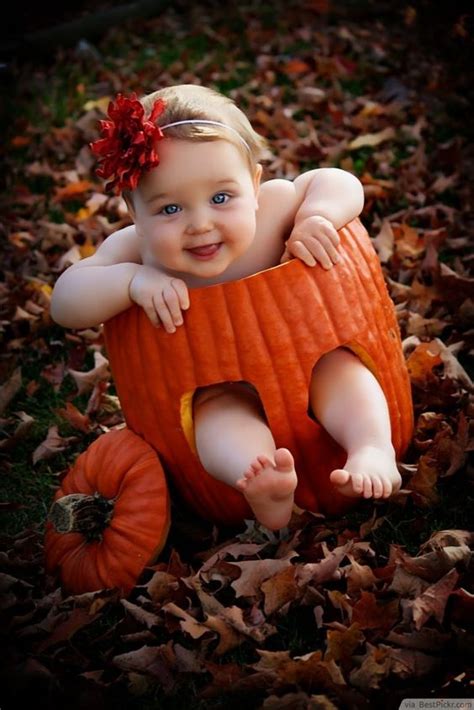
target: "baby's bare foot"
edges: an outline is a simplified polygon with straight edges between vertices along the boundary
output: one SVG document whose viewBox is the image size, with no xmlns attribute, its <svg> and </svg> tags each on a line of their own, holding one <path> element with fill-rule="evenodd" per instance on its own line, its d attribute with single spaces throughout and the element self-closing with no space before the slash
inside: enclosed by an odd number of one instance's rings
<svg viewBox="0 0 474 710">
<path fill-rule="evenodd" d="M 265 455 L 258 456 L 252 463 L 242 478 L 237 481 L 236 485 L 242 492 L 252 509 L 258 521 L 267 528 L 275 530 L 285 526 L 289 521 L 293 507 L 294 493 L 297 483 L 297 478 L 294 466 L 294 459 L 290 452 L 286 449 L 281 448 L 276 451 L 274 457 L 274 463 Z"/>
<path fill-rule="evenodd" d="M 401 485 L 401 477 L 398 471 L 393 451 L 366 446 L 360 449 L 349 456 L 343 469 L 335 469 L 330 476 L 330 480 L 342 494 L 350 497 L 379 498 L 387 498 L 398 491 Z"/>
</svg>

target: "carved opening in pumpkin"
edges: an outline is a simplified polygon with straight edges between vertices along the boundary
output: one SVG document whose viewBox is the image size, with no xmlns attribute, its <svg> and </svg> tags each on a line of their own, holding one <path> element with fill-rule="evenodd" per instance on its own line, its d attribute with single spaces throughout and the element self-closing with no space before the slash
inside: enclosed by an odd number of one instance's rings
<svg viewBox="0 0 474 710">
<path fill-rule="evenodd" d="M 242 387 L 251 392 L 255 395 L 259 403 L 262 416 L 268 423 L 268 419 L 261 398 L 256 387 L 251 383 L 247 381 L 239 381 L 230 382 L 220 382 L 198 388 L 186 393 L 181 397 L 180 408 L 180 416 L 183 432 L 191 450 L 197 458 L 198 456 L 195 441 L 194 418 L 194 401 L 197 395 L 213 388 L 223 386 L 228 386 L 231 392 L 233 386 Z"/>
<path fill-rule="evenodd" d="M 337 349 L 347 349 L 360 359 L 363 365 L 365 365 L 378 381 L 380 384 L 380 378 L 377 371 L 377 368 L 373 360 L 364 348 L 359 344 L 354 341 L 352 341 Z M 313 421 L 322 426 L 321 423 L 315 415 L 312 409 L 309 399 L 309 386 L 308 388 L 308 399 L 307 416 Z M 315 363 L 313 370 L 321 359 L 325 357 L 336 350 L 334 350 L 324 353 Z"/>
</svg>

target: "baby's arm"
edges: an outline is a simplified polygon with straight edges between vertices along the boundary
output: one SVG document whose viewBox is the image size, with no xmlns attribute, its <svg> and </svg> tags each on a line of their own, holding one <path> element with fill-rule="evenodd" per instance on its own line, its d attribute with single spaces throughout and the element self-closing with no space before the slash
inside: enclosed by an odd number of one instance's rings
<svg viewBox="0 0 474 710">
<path fill-rule="evenodd" d="M 51 303 L 51 316 L 59 324 L 68 328 L 82 328 L 97 325 L 128 308 L 132 303 L 129 296 L 129 284 L 140 267 L 141 260 L 134 226 L 120 230 L 107 238 L 100 246 L 95 254 L 72 265 L 58 278 L 53 291 Z"/>
<path fill-rule="evenodd" d="M 359 180 L 349 172 L 335 168 L 323 168 L 310 171 L 297 177 L 294 182 L 297 207 L 293 229 L 287 242 L 282 262 L 294 255 L 312 267 L 317 261 L 325 268 L 329 268 L 338 261 L 337 248 L 340 240 L 336 232 L 360 214 L 364 204 L 364 195 L 363 188 Z"/>
<path fill-rule="evenodd" d="M 136 235 L 134 225 L 118 231 L 107 238 L 101 245 L 93 256 L 84 259 L 68 268 L 59 278 L 54 288 L 51 303 L 51 316 L 59 324 L 68 328 L 83 328 L 98 325 L 130 307 L 134 301 L 142 306 L 152 322 L 157 326 L 161 321 L 167 331 L 174 332 L 175 326 L 182 322 L 181 310 L 189 306 L 187 289 L 184 283 L 177 279 L 173 279 L 154 267 L 141 265 L 140 242 Z"/>
</svg>

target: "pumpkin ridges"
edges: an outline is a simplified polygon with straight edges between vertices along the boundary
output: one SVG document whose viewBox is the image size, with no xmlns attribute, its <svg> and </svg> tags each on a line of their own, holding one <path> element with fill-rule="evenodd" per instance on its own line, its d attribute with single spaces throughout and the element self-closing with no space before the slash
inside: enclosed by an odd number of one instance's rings
<svg viewBox="0 0 474 710">
<path fill-rule="evenodd" d="M 377 332 L 377 336 L 372 336 L 378 345 L 379 350 L 378 355 L 383 361 L 378 367 L 376 372 L 374 373 L 384 390 L 388 405 L 392 402 L 397 402 L 397 394 L 394 388 L 391 376 L 387 377 L 382 374 L 391 372 L 392 356 L 385 346 L 383 347 L 390 324 L 386 320 L 386 313 L 382 311 L 384 317 L 375 318 L 374 308 L 374 304 L 379 302 L 374 298 L 370 300 L 366 297 L 371 295 L 368 290 L 367 283 L 363 281 L 362 276 L 359 269 L 354 269 L 354 286 L 356 290 L 355 297 L 360 304 L 366 320 L 373 323 L 373 329 Z M 370 282 L 371 287 L 370 291 L 375 290 L 377 295 L 381 298 L 373 273 Z M 363 250 L 362 251 L 361 257 L 365 261 L 368 271 L 371 272 L 370 268 Z M 392 436 L 398 437 L 396 432 L 392 432 Z"/>
<path fill-rule="evenodd" d="M 222 288 L 218 288 L 218 297 L 210 305 L 209 316 L 206 320 L 201 320 L 199 330 L 193 330 L 192 339 L 188 341 L 190 346 L 191 354 L 191 362 L 193 363 L 196 376 L 196 380 L 198 384 L 206 380 L 208 371 L 220 370 L 220 361 L 218 349 L 216 345 L 213 329 L 213 325 L 215 321 L 214 313 L 216 304 L 220 302 L 223 292 Z M 206 348 L 206 362 L 200 363 L 200 358 L 195 356 L 203 346 Z M 192 296 L 193 292 L 191 289 L 191 297 L 190 308 L 192 308 Z M 164 371 L 166 374 L 166 360 L 164 363 L 165 367 Z"/>
<path fill-rule="evenodd" d="M 91 591 L 103 587 L 117 586 L 126 591 L 130 588 L 142 569 L 160 545 L 164 544 L 169 526 L 169 498 L 163 471 L 156 453 L 141 439 L 128 429 L 123 429 L 106 433 L 96 439 L 86 452 L 82 453 L 64 480 L 58 498 L 64 493 L 83 493 L 76 487 L 92 488 L 108 498 L 117 498 L 111 523 L 104 529 L 101 542 L 86 543 L 84 535 L 76 533 L 59 534 L 48 525 L 45 540 L 46 561 L 49 571 L 59 570 L 65 587 L 75 592 Z M 124 526 L 120 527 L 119 521 L 125 510 L 129 520 L 128 533 Z M 145 509 L 139 504 L 143 498 L 148 505 Z M 134 514 L 133 501 L 138 512 Z M 137 500 L 137 490 L 141 495 Z"/>
<path fill-rule="evenodd" d="M 254 280 L 251 284 L 253 300 L 258 298 L 257 303 L 265 298 L 271 301 L 279 324 L 277 335 L 275 320 L 270 321 L 259 316 L 258 310 L 254 310 L 255 320 L 258 330 L 262 333 L 264 342 L 274 342 L 279 335 L 291 346 L 291 353 L 285 348 L 279 359 L 280 363 L 287 362 L 297 363 L 298 367 L 294 371 L 294 390 L 298 391 L 306 387 L 303 365 L 291 334 L 289 326 L 281 312 L 278 300 L 275 296 L 276 290 L 272 291 L 266 282 Z M 297 437 L 298 418 L 294 416 L 298 409 L 297 397 L 294 392 L 287 392 L 275 372 L 272 372 L 272 384 L 282 405 L 275 407 L 275 412 L 280 414 L 289 430 L 288 448 L 293 451 L 298 452 Z M 280 282 L 282 271 L 276 271 L 275 275 Z M 267 362 L 262 364 L 268 373 Z M 289 290 L 289 297 L 293 294 L 293 290 Z M 267 361 L 271 362 L 270 352 Z"/>
<path fill-rule="evenodd" d="M 404 412 L 408 414 L 412 412 L 411 391 L 404 359 L 398 341 L 392 349 L 388 348 L 388 353 L 399 362 L 400 372 L 405 372 L 405 387 L 394 387 L 397 396 L 398 408 L 398 415 L 397 419 L 400 423 L 400 429 L 399 438 L 401 447 L 407 446 L 410 438 L 413 425 L 413 418 L 409 416 L 402 418 L 400 413 Z M 394 307 L 391 301 L 388 288 L 378 261 L 370 258 L 369 247 L 372 247 L 371 243 L 365 244 L 362 239 L 360 251 L 367 263 L 382 306 L 388 331 L 392 329 L 399 340 L 400 336 L 400 331 Z M 365 231 L 360 221 L 358 220 L 345 227 L 355 242 L 359 233 Z M 393 372 L 390 368 L 387 372 L 393 376 Z"/>
<path fill-rule="evenodd" d="M 289 445 L 294 430 L 300 438 L 300 483 L 297 490 L 297 504 L 318 511 L 320 499 L 331 511 L 342 510 L 357 502 L 338 495 L 328 480 L 330 464 L 343 460 L 343 452 L 332 443 L 317 424 L 307 418 L 309 374 L 320 356 L 332 349 L 356 343 L 373 359 L 382 378 L 394 385 L 394 392 L 401 391 L 403 396 L 390 404 L 393 428 L 403 430 L 403 436 L 396 435 L 398 454 L 405 444 L 412 425 L 408 381 L 398 370 L 405 371 L 398 337 L 393 346 L 387 334 L 381 339 L 385 326 L 396 321 L 387 291 L 380 295 L 381 269 L 367 234 L 360 224 L 353 224 L 350 231 L 340 230 L 343 246 L 341 263 L 327 272 L 318 267 L 311 269 L 296 260 L 242 280 L 191 291 L 191 308 L 184 314 L 185 325 L 170 335 L 152 328 L 143 312 L 135 306 L 105 325 L 106 342 L 117 388 L 128 423 L 157 449 L 173 475 L 176 487 L 188 503 L 206 517 L 223 522 L 238 522 L 243 509 L 241 496 L 206 474 L 192 453 L 182 431 L 180 404 L 182 395 L 196 387 L 227 380 L 243 379 L 252 383 L 259 392 L 268 420 L 275 426 L 274 437 L 279 446 Z M 280 328 L 268 299 L 262 304 L 255 304 L 259 293 L 270 291 L 296 326 L 298 356 L 308 377 L 305 393 L 296 395 L 302 406 L 297 418 L 278 411 L 282 400 L 271 383 L 275 377 L 281 387 L 286 387 L 283 401 L 293 403 L 297 398 L 289 393 L 291 374 L 282 374 L 277 362 L 267 377 L 269 356 L 281 360 L 294 349 L 294 343 L 279 341 Z M 246 289 L 252 294 L 250 307 L 267 309 L 264 319 L 275 319 L 266 328 L 274 342 L 265 348 L 261 347 L 261 334 L 243 330 L 245 323 L 255 323 L 255 317 L 241 309 L 242 293 Z M 206 336 L 212 339 L 211 349 L 215 347 L 215 334 L 223 332 L 219 361 L 206 365 Z M 173 379 L 169 384 L 172 400 L 168 402 L 160 389 L 160 383 L 173 365 Z M 130 368 L 139 373 L 136 379 L 148 386 L 148 392 L 130 383 Z M 384 360 L 377 351 L 378 344 L 388 351 L 394 349 L 393 357 Z M 339 295 L 348 288 L 347 300 L 354 304 L 348 309 Z M 364 313 L 357 302 L 359 298 L 371 301 Z M 305 318 L 311 299 L 322 306 L 317 307 Z M 148 398 L 153 398 L 153 417 L 143 415 L 150 411 Z M 324 313 L 327 304 L 329 313 L 334 313 L 332 326 Z M 359 267 L 363 275 L 362 284 L 353 275 Z M 236 332 L 237 342 L 236 348 L 227 340 Z M 313 329 L 311 338 L 302 337 L 311 324 Z M 322 347 L 320 343 L 321 332 L 330 339 Z M 402 426 L 397 425 L 398 410 L 406 405 L 400 418 Z M 232 325 L 228 315 L 235 307 L 236 313 Z M 231 519 L 227 519 L 223 508 L 231 508 Z M 196 379 L 195 372 L 201 377 L 207 376 L 207 381 Z M 350 311 L 354 313 L 354 322 L 349 321 Z M 126 329 L 126 337 L 121 335 L 120 328 Z M 192 356 L 189 361 L 190 340 L 192 345 Z M 256 363 L 257 353 L 264 363 Z M 141 367 L 143 358 L 149 366 Z"/>
</svg>

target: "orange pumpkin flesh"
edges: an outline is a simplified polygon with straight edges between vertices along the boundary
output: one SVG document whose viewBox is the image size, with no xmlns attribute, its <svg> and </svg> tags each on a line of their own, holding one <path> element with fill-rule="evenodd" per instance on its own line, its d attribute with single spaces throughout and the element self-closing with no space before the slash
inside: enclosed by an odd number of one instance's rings
<svg viewBox="0 0 474 710">
<path fill-rule="evenodd" d="M 110 320 L 105 326 L 106 345 L 114 379 L 128 426 L 155 449 L 183 499 L 204 518 L 220 523 L 235 524 L 252 514 L 242 494 L 205 473 L 195 453 L 183 412 L 196 389 L 220 382 L 245 381 L 254 385 L 261 398 L 277 447 L 287 447 L 294 453 L 299 480 L 295 498 L 297 505 L 308 510 L 336 514 L 347 509 L 356 502 L 339 494 L 329 482 L 329 472 L 345 463 L 345 453 L 320 425 L 308 415 L 308 392 L 312 369 L 320 357 L 338 347 L 350 347 L 374 373 L 386 394 L 391 419 L 393 444 L 398 455 L 402 454 L 411 439 L 413 418 L 409 380 L 402 351 L 397 321 L 377 256 L 364 227 L 356 220 L 339 232 L 342 242 L 341 261 L 328 272 L 318 266 L 310 268 L 295 260 L 240 280 L 190 291 L 191 305 L 185 316 L 185 324 L 173 334 L 154 328 L 141 308 L 134 306 Z"/>
<path fill-rule="evenodd" d="M 55 530 L 51 521 L 46 524 L 45 551 L 47 568 L 50 573 L 60 572 L 63 588 L 74 593 L 81 593 L 108 587 L 118 587 L 124 594 L 132 588 L 143 568 L 160 552 L 166 541 L 170 522 L 169 499 L 164 473 L 155 451 L 128 428 L 109 432 L 96 439 L 86 451 L 80 455 L 64 479 L 55 496 L 58 505 L 65 501 L 66 508 L 81 508 L 83 501 L 95 519 L 94 498 L 105 514 L 104 530 L 61 533 Z"/>
</svg>

